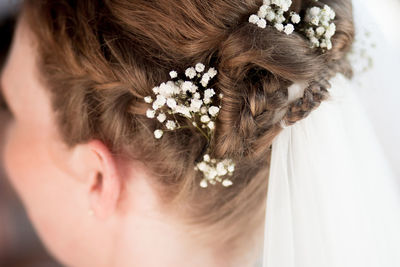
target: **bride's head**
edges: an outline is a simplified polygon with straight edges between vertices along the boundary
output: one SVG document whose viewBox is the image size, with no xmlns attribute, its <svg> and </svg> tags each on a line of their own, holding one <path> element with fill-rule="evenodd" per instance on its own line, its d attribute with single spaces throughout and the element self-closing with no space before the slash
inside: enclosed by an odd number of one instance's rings
<svg viewBox="0 0 400 267">
<path fill-rule="evenodd" d="M 4 127 L 4 146 L 3 159 L 6 172 L 21 198 L 34 225 L 49 250 L 61 261 L 70 266 L 244 266 L 260 252 L 262 238 L 268 171 L 272 140 L 281 130 L 282 123 L 291 124 L 305 117 L 327 97 L 328 80 L 337 72 L 348 72 L 348 66 L 344 58 L 353 38 L 351 0 L 333 0 L 328 3 L 336 13 L 337 32 L 332 39 L 333 48 L 323 53 L 317 48 L 312 49 L 307 39 L 298 31 L 288 36 L 272 27 L 260 28 L 248 22 L 249 16 L 257 11 L 263 1 L 203 1 L 173 0 L 45 1 L 26 1 L 17 26 L 11 52 L 2 75 L 2 92 L 12 114 Z M 198 62 L 218 69 L 218 75 L 209 86 L 224 95 L 213 136 L 210 142 L 186 119 L 178 119 L 186 127 L 173 131 L 166 131 L 161 139 L 154 138 L 153 131 L 161 126 L 160 122 L 145 116 L 149 105 L 142 98 L 152 94 L 152 88 L 170 79 L 169 72 L 175 70 L 181 73 Z M 203 188 L 199 186 L 203 174 L 194 168 L 208 145 L 212 158 L 232 158 L 236 164 L 231 186 L 225 187 L 219 183 Z M 296 82 L 309 85 L 301 99 L 288 101 L 288 87 Z M 324 6 L 320 1 L 294 1 L 292 9 L 301 14 L 311 5 Z"/>
</svg>

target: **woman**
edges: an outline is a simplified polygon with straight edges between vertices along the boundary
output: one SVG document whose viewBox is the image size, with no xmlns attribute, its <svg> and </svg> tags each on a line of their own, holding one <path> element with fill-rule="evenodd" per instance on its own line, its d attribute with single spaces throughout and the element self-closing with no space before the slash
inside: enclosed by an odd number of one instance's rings
<svg viewBox="0 0 400 267">
<path fill-rule="evenodd" d="M 301 27 L 307 23 L 306 14 L 312 7 L 324 8 L 324 2 L 306 1 L 292 1 L 289 12 L 279 13 L 279 8 L 287 10 L 280 1 L 271 5 L 278 14 L 286 14 L 284 29 L 264 25 L 261 18 L 250 17 L 259 11 L 263 1 L 69 1 L 26 1 L 19 20 L 12 49 L 2 76 L 2 92 L 11 114 L 5 126 L 4 166 L 11 181 L 24 203 L 30 218 L 44 243 L 54 256 L 67 266 L 253 266 L 262 253 L 265 209 L 269 171 L 276 178 L 273 166 L 279 146 L 271 146 L 284 128 L 305 118 L 328 97 L 329 80 L 338 73 L 351 74 L 347 56 L 352 44 L 354 32 L 351 4 L 349 0 L 328 1 L 329 7 L 335 11 L 334 22 L 336 31 L 332 38 L 332 45 L 310 47 L 310 40 Z M 209 116 L 177 116 L 169 110 L 159 95 L 164 82 L 174 80 L 167 89 L 184 89 L 177 79 L 188 78 L 201 84 L 186 91 L 193 103 L 197 92 L 205 100 L 208 93 L 213 96 L 213 109 L 208 105 Z M 216 168 L 217 176 L 211 176 L 213 160 L 230 160 L 227 169 Z M 169 108 L 176 108 L 178 100 L 167 102 Z M 204 72 L 208 69 L 208 77 L 204 83 Z M 159 114 L 161 105 L 166 110 Z M 202 80 L 196 78 L 201 72 Z M 300 22 L 295 15 L 305 20 Z"/>
</svg>

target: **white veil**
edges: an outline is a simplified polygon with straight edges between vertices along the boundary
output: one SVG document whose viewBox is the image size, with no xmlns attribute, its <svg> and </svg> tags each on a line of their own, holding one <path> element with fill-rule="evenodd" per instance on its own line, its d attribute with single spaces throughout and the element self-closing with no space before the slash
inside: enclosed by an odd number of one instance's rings
<svg viewBox="0 0 400 267">
<path fill-rule="evenodd" d="M 377 47 L 368 51 L 378 62 L 367 74 L 356 73 L 356 78 L 350 81 L 340 74 L 331 80 L 330 99 L 324 103 L 307 118 L 283 130 L 274 140 L 269 181 L 265 227 L 263 267 L 400 267 L 400 183 L 395 154 L 398 150 L 400 141 L 395 140 L 378 139 L 392 130 L 398 134 L 400 120 L 394 113 L 383 114 L 383 118 L 392 117 L 387 125 L 379 121 L 379 116 L 372 117 L 365 108 L 380 99 L 387 101 L 382 104 L 382 109 L 390 112 L 395 107 L 385 106 L 400 102 L 400 97 L 394 100 L 383 94 L 399 94 L 400 63 L 394 59 L 400 56 L 396 46 L 390 47 L 388 39 L 379 34 L 372 38 Z M 356 28 L 359 33 L 373 18 L 369 11 L 368 1 L 353 1 Z M 385 69 L 379 68 L 379 59 L 386 56 Z M 382 146 L 382 140 L 386 141 L 387 147 Z M 390 76 L 396 83 L 389 81 Z M 378 135 L 378 127 L 382 134 Z M 395 147 L 390 151 L 390 145 Z M 391 32 L 398 35 L 398 31 Z"/>
</svg>

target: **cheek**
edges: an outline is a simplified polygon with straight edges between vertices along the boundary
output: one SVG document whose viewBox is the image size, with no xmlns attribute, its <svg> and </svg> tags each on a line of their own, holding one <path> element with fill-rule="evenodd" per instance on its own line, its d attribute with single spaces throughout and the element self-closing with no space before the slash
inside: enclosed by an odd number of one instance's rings
<svg viewBox="0 0 400 267">
<path fill-rule="evenodd" d="M 5 141 L 3 155 L 5 170 L 9 179 L 24 203 L 25 204 L 32 204 L 40 200 L 36 197 L 40 195 L 39 191 L 41 187 L 39 186 L 41 173 L 44 168 L 45 159 L 40 144 L 35 136 L 35 133 L 29 132 L 22 129 L 15 123 L 10 123 L 5 134 Z"/>
<path fill-rule="evenodd" d="M 54 166 L 54 162 L 49 152 L 49 137 L 43 136 L 44 129 L 39 130 L 41 131 L 21 127 L 17 124 L 10 124 L 6 132 L 3 157 L 5 170 L 9 179 L 22 201 L 25 207 L 29 217 L 39 235 L 48 249 L 59 259 L 73 253 L 71 243 L 80 234 L 72 228 L 76 227 L 78 219 L 76 215 L 79 205 L 79 200 L 74 183 L 70 178 L 66 176 Z"/>
</svg>

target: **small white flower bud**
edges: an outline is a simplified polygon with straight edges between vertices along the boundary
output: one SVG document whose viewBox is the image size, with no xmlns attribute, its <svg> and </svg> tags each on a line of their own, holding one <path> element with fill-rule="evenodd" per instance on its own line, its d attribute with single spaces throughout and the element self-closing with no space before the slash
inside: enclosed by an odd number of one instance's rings
<svg viewBox="0 0 400 267">
<path fill-rule="evenodd" d="M 259 9 L 257 14 L 260 19 L 264 19 L 266 17 L 266 13 L 267 13 L 266 9 L 260 9 L 262 8 Z"/>
<path fill-rule="evenodd" d="M 296 24 L 300 23 L 301 19 L 301 17 L 297 14 L 293 14 L 291 17 L 292 22 L 295 24 Z"/>
<path fill-rule="evenodd" d="M 154 118 L 155 116 L 155 110 L 149 109 L 146 111 L 146 116 L 149 118 Z"/>
<path fill-rule="evenodd" d="M 209 69 L 207 73 L 208 73 L 208 74 L 211 79 L 215 77 L 217 74 L 218 73 L 216 69 L 212 67 L 212 68 Z"/>
<path fill-rule="evenodd" d="M 224 187 L 228 187 L 234 184 L 233 183 L 233 182 L 227 179 L 226 179 L 224 180 L 223 180 L 222 184 Z"/>
<path fill-rule="evenodd" d="M 277 23 L 274 25 L 277 30 L 280 31 L 280 32 L 284 30 L 284 25 L 280 23 Z"/>
<path fill-rule="evenodd" d="M 287 35 L 292 34 L 294 30 L 294 26 L 291 24 L 287 24 L 284 29 L 284 31 Z"/>
<path fill-rule="evenodd" d="M 197 63 L 195 67 L 196 71 L 200 73 L 201 72 L 203 72 L 205 68 L 204 64 L 200 63 Z"/>
<path fill-rule="evenodd" d="M 200 121 L 204 123 L 208 123 L 210 121 L 210 117 L 207 115 L 202 115 L 200 119 Z"/>
<path fill-rule="evenodd" d="M 146 96 L 144 99 L 145 102 L 148 103 L 152 103 L 153 101 L 152 97 L 150 96 Z"/>
<path fill-rule="evenodd" d="M 316 31 L 317 35 L 321 36 L 322 35 L 325 33 L 325 28 L 321 26 L 317 28 Z"/>
<path fill-rule="evenodd" d="M 177 72 L 175 71 L 171 71 L 169 74 L 172 79 L 173 79 L 177 77 Z"/>
<path fill-rule="evenodd" d="M 260 19 L 257 15 L 253 14 L 249 17 L 249 22 L 254 24 L 258 24 L 257 23 Z"/>
<path fill-rule="evenodd" d="M 160 113 L 157 117 L 157 120 L 162 123 L 166 120 L 166 115 L 164 113 Z"/>
<path fill-rule="evenodd" d="M 313 8 L 309 9 L 309 12 L 311 16 L 318 16 L 321 10 L 319 7 L 311 7 Z"/>
<path fill-rule="evenodd" d="M 257 23 L 257 26 L 261 28 L 266 28 L 266 26 L 267 24 L 265 19 L 264 18 L 260 19 Z"/>
<path fill-rule="evenodd" d="M 218 115 L 220 109 L 218 108 L 220 107 L 212 106 L 211 106 L 208 111 L 210 115 L 214 117 Z"/>
<path fill-rule="evenodd" d="M 175 109 L 177 105 L 176 100 L 172 98 L 168 98 L 167 101 L 167 106 L 171 108 L 171 109 Z"/>
<path fill-rule="evenodd" d="M 271 22 L 275 19 L 276 15 L 274 11 L 270 10 L 268 11 L 267 11 L 266 15 L 266 19 L 270 22 Z"/>
<path fill-rule="evenodd" d="M 205 179 L 204 179 L 200 182 L 200 186 L 203 188 L 207 188 L 208 186 L 207 180 Z"/>
<path fill-rule="evenodd" d="M 189 68 L 185 71 L 185 75 L 191 79 L 193 79 L 196 75 L 196 70 L 192 67 Z"/>
<path fill-rule="evenodd" d="M 170 120 L 168 120 L 165 126 L 167 127 L 167 129 L 171 130 L 175 130 L 176 128 L 176 123 L 174 121 Z"/>
<path fill-rule="evenodd" d="M 203 87 L 207 87 L 208 84 L 210 80 L 210 77 L 208 73 L 205 73 L 202 78 L 200 83 L 201 83 Z"/>
<path fill-rule="evenodd" d="M 210 121 L 207 125 L 210 130 L 214 130 L 215 129 L 215 125 L 214 121 Z"/>
<path fill-rule="evenodd" d="M 160 139 L 163 135 L 163 131 L 159 129 L 158 129 L 154 131 L 154 135 L 156 139 Z"/>
</svg>

